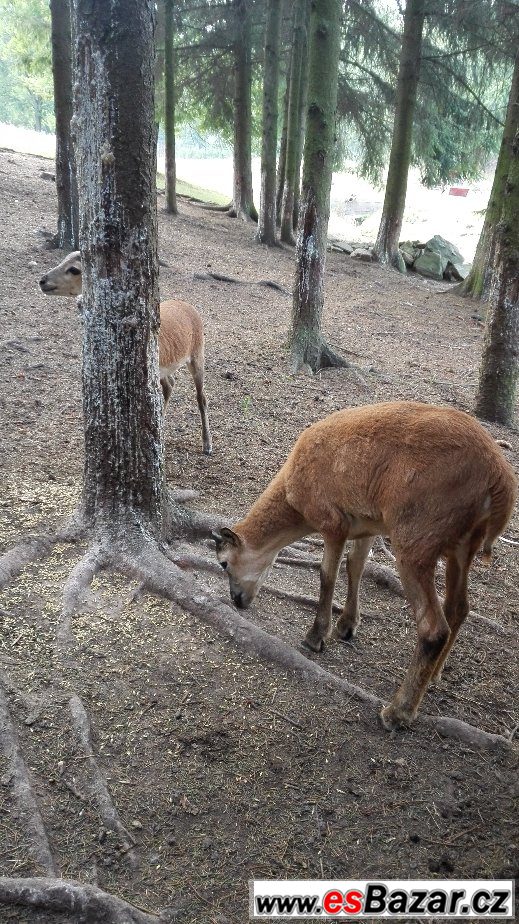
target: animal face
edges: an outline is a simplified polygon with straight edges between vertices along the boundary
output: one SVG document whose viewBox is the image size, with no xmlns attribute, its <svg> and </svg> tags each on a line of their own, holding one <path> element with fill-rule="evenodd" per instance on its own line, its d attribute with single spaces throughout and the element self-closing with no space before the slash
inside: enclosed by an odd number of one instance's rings
<svg viewBox="0 0 519 924">
<path fill-rule="evenodd" d="M 231 599 L 238 608 L 243 609 L 248 608 L 254 599 L 267 576 L 275 555 L 269 555 L 252 548 L 248 545 L 244 539 L 230 529 L 224 528 L 219 532 L 213 532 L 212 537 L 216 543 L 217 560 L 228 575 Z"/>
<path fill-rule="evenodd" d="M 59 264 L 40 279 L 40 287 L 44 293 L 60 296 L 73 297 L 78 296 L 82 290 L 82 274 L 80 252 L 76 251 L 71 253 Z"/>
</svg>

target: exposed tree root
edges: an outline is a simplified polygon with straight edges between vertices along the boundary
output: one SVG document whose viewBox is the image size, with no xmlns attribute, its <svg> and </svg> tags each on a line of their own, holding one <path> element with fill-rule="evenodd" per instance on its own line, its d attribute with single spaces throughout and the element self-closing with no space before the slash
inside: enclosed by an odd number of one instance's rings
<svg viewBox="0 0 519 924">
<path fill-rule="evenodd" d="M 37 864 L 46 874 L 56 876 L 58 871 L 47 837 L 44 825 L 33 791 L 30 776 L 22 755 L 17 734 L 11 719 L 10 712 L 2 690 L 0 687 L 0 749 L 7 762 L 14 797 L 18 806 L 18 815 L 21 823 L 25 828 L 30 839 L 30 850 Z"/>
<path fill-rule="evenodd" d="M 155 924 L 159 924 L 164 918 L 141 910 L 118 897 L 105 892 L 92 885 L 62 879 L 48 878 L 18 878 L 0 877 L 0 903 L 31 908 L 42 908 L 49 912 L 73 914 L 75 920 L 90 924 Z"/>
<path fill-rule="evenodd" d="M 311 607 L 315 609 L 318 603 L 317 599 L 309 595 L 307 595 L 285 591 L 268 584 L 266 584 L 261 588 L 273 595 L 286 600 L 288 599 L 301 605 Z M 332 605 L 332 612 L 338 613 L 342 613 L 343 607 L 338 601 L 333 600 Z"/>
<path fill-rule="evenodd" d="M 403 588 L 399 578 L 395 571 L 386 566 L 372 560 L 368 560 L 365 566 L 364 575 L 372 580 L 378 585 L 390 590 L 400 597 L 405 598 Z M 320 561 L 308 558 L 280 554 L 277 559 L 280 563 L 308 569 L 313 569 L 318 570 L 320 567 Z"/>
<path fill-rule="evenodd" d="M 456 718 L 447 716 L 440 716 L 420 715 L 420 723 L 432 727 L 442 736 L 457 739 L 475 748 L 489 750 L 510 748 L 511 741 L 504 736 L 487 732 Z"/>
<path fill-rule="evenodd" d="M 54 536 L 42 536 L 38 537 L 32 537 L 24 540 L 0 556 L 0 590 L 4 587 L 23 570 L 26 565 L 33 561 L 39 560 L 48 556 L 52 551 L 54 544 L 58 541 L 58 537 Z"/>
<path fill-rule="evenodd" d="M 270 288 L 287 296 L 291 296 L 291 293 L 281 285 L 271 280 L 266 280 L 250 281 L 241 279 L 216 272 L 210 272 L 202 273 L 196 272 L 192 278 L 199 280 L 205 280 L 212 279 L 219 281 L 237 285 L 246 286 L 256 285 Z"/>
<path fill-rule="evenodd" d="M 90 778 L 85 781 L 84 785 L 89 795 L 95 802 L 104 826 L 120 837 L 123 854 L 133 868 L 138 867 L 139 859 L 134 847 L 135 842 L 120 820 L 92 747 L 90 722 L 85 708 L 78 694 L 73 694 L 69 701 L 69 707 L 77 740 L 87 760 L 83 767 L 86 776 L 88 771 Z M 75 666 L 72 656 L 74 640 L 71 623 L 74 615 L 85 602 L 87 591 L 97 573 L 109 564 L 111 560 L 103 546 L 95 543 L 73 569 L 64 587 L 61 619 L 57 627 L 56 636 L 57 660 L 69 668 Z"/>
<path fill-rule="evenodd" d="M 95 544 L 76 565 L 71 572 L 64 588 L 63 595 L 63 603 L 61 617 L 56 630 L 56 645 L 58 653 L 58 659 L 71 666 L 71 652 L 74 645 L 74 639 L 71 627 L 72 617 L 80 608 L 85 601 L 85 595 L 95 576 L 100 570 L 109 563 L 101 546 Z"/>
<path fill-rule="evenodd" d="M 120 820 L 119 816 L 115 808 L 105 780 L 95 757 L 91 741 L 91 730 L 89 718 L 80 697 L 75 694 L 70 698 L 69 706 L 77 739 L 86 757 L 91 776 L 90 780 L 85 784 L 96 804 L 104 826 L 121 838 L 121 845 L 122 851 L 132 867 L 136 868 L 139 864 L 139 859 L 135 847 L 135 842 Z"/>
</svg>

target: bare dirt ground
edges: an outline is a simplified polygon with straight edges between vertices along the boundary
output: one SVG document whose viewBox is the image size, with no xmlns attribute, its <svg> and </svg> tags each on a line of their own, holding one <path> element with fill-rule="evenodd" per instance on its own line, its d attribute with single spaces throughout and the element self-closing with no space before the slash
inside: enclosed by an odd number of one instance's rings
<svg viewBox="0 0 519 924">
<path fill-rule="evenodd" d="M 14 726 L 57 875 L 92 883 L 153 912 L 169 908 L 169 919 L 188 924 L 244 924 L 248 917 L 249 878 L 510 878 L 517 868 L 516 769 L 513 751 L 474 749 L 420 725 L 393 738 L 381 730 L 374 710 L 351 698 L 313 686 L 253 657 L 170 604 L 148 595 L 132 603 L 133 586 L 111 575 L 98 577 L 83 612 L 72 619 L 74 646 L 64 660 L 56 643 L 64 582 L 85 548 L 58 544 L 49 557 L 29 565 L 0 595 L 0 704 L 6 706 L 0 736 L 9 721 Z M 270 278 L 290 290 L 295 256 L 288 248 L 271 251 L 254 244 L 252 228 L 182 201 L 178 218 L 160 213 L 161 294 L 192 300 L 204 313 L 207 341 L 207 387 L 214 446 L 213 457 L 203 457 L 194 391 L 188 375 L 180 372 L 165 424 L 168 483 L 200 491 L 199 506 L 237 520 L 267 484 L 304 426 L 338 408 L 388 399 L 413 398 L 470 409 L 482 342 L 482 326 L 475 305 L 445 293 L 442 286 L 329 254 L 325 327 L 329 341 L 364 369 L 365 387 L 346 370 L 295 378 L 289 373 L 285 345 L 291 298 L 267 288 L 193 279 L 193 273 L 213 270 L 251 281 Z M 0 555 L 25 535 L 49 531 L 76 507 L 83 467 L 80 377 L 81 326 L 73 302 L 41 295 L 36 281 L 61 255 L 46 249 L 44 233 L 55 231 L 54 184 L 41 174 L 53 170 L 49 161 L 2 151 L 0 161 L 2 295 L 0 339 Z M 499 623 L 497 627 L 472 617 L 464 627 L 440 686 L 425 697 L 423 713 L 453 715 L 488 731 L 511 737 L 516 727 L 517 649 L 512 631 L 519 615 L 518 548 L 500 543 L 491 570 L 477 563 L 471 575 L 472 610 Z M 406 669 L 414 641 L 412 618 L 404 601 L 366 580 L 363 597 L 364 622 L 353 645 L 331 642 L 318 662 L 387 700 Z M 0 757 L 0 870 L 5 876 L 43 875 L 45 867 L 13 787 L 13 747 Z M 313 611 L 263 591 L 250 610 L 250 619 L 298 648 Z M 316 596 L 317 574 L 281 565 L 271 579 L 278 587 Z M 1 907 L 0 922 L 67 924 L 71 917 Z M 87 709 L 91 727 L 91 754 L 72 717 L 76 692 Z M 510 440 L 512 463 L 519 464 L 518 433 L 491 426 L 492 435 Z M 209 580 L 220 595 L 228 596 L 224 575 Z M 519 539 L 517 512 L 506 537 Z M 93 778 L 107 781 L 104 803 Z"/>
</svg>

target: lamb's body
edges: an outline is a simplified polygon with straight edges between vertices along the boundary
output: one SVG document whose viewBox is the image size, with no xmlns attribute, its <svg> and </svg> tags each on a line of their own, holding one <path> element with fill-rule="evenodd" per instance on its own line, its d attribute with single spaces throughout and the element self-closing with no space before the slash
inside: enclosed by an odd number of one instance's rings
<svg viewBox="0 0 519 924">
<path fill-rule="evenodd" d="M 304 641 L 311 650 L 320 651 L 331 629 L 331 608 L 335 583 L 346 539 L 354 540 L 348 559 L 348 593 L 344 611 L 337 624 L 337 633 L 343 640 L 353 635 L 359 622 L 358 591 L 365 562 L 376 535 L 389 536 L 404 589 L 417 618 L 418 642 L 408 675 L 391 703 L 381 714 L 387 727 L 412 721 L 431 677 L 438 675 L 468 610 L 467 575 L 474 556 L 482 546 L 487 555 L 510 518 L 517 492 L 517 478 L 497 445 L 478 422 L 460 411 L 409 402 L 397 402 L 343 410 L 304 430 L 282 468 L 242 522 L 217 536 L 218 556 L 228 570 L 232 597 L 238 605 L 247 607 L 257 592 L 280 548 L 312 532 L 322 533 L 325 547 L 321 571 L 321 592 L 318 614 Z M 445 604 L 442 610 L 434 586 L 435 568 L 440 555 L 447 559 Z"/>
<path fill-rule="evenodd" d="M 159 355 L 159 374 L 166 408 L 173 389 L 173 375 L 181 365 L 187 365 L 195 385 L 198 406 L 201 415 L 203 448 L 206 454 L 211 454 L 212 446 L 204 387 L 204 334 L 201 316 L 195 307 L 186 302 L 173 299 L 160 303 L 160 326 L 158 339 Z M 49 271 L 40 281 L 40 287 L 46 294 L 69 297 L 79 297 L 82 291 L 82 275 L 81 256 L 78 250 L 67 255 L 61 263 Z"/>
<path fill-rule="evenodd" d="M 317 531 L 352 539 L 366 536 L 387 535 L 402 553 L 412 552 L 414 560 L 437 558 L 455 548 L 467 531 L 479 522 L 486 521 L 490 544 L 504 528 L 510 515 L 510 490 L 515 479 L 512 471 L 495 442 L 477 421 L 460 411 L 409 402 L 376 405 L 337 412 L 303 431 L 282 470 L 287 502 Z"/>
</svg>

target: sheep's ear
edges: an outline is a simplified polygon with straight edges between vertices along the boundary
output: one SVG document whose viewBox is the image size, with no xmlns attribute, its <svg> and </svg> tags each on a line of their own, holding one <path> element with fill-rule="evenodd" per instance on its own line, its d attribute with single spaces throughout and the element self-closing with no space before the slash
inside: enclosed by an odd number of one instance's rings
<svg viewBox="0 0 519 924">
<path fill-rule="evenodd" d="M 224 527 L 218 532 L 214 531 L 210 534 L 216 544 L 217 549 L 219 549 L 226 545 L 231 545 L 237 547 L 241 544 L 241 539 L 237 534 L 230 529 Z"/>
</svg>

